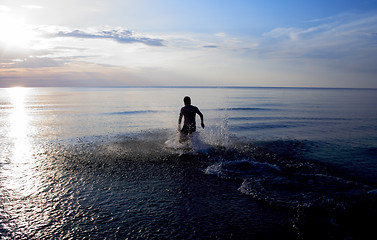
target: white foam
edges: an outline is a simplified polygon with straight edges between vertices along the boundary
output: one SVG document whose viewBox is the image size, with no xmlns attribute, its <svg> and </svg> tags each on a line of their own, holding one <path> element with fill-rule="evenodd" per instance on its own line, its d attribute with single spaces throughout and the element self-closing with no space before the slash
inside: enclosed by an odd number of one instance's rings
<svg viewBox="0 0 377 240">
<path fill-rule="evenodd" d="M 225 175 L 222 170 L 222 162 L 217 162 L 219 163 L 216 163 L 212 165 L 207 167 L 204 172 L 205 172 L 205 174 L 218 176 L 220 177 L 224 177 Z"/>
<path fill-rule="evenodd" d="M 259 176 L 263 176 L 270 175 L 275 176 L 276 172 L 279 172 L 280 170 L 278 166 L 272 164 L 253 161 L 246 159 L 239 159 L 241 160 L 225 161 L 219 162 L 212 164 L 214 165 L 209 166 L 204 170 L 205 174 L 213 175 L 217 176 L 221 178 L 230 178 L 243 179 L 251 177 Z"/>
<path fill-rule="evenodd" d="M 377 189 L 374 189 L 367 192 L 367 193 L 371 195 L 377 196 Z"/>
<path fill-rule="evenodd" d="M 183 139 L 181 135 L 177 130 L 176 134 L 172 134 L 170 138 L 166 141 L 165 140 L 165 145 L 168 149 L 187 152 L 192 152 L 199 153 L 206 152 L 212 148 L 212 146 L 204 141 L 203 141 L 201 132 L 195 132 L 191 134 L 188 135 L 187 138 Z"/>
<path fill-rule="evenodd" d="M 203 132 L 203 137 L 202 137 L 205 142 L 213 146 L 217 146 L 228 147 L 230 144 L 228 121 L 229 120 L 225 117 L 215 125 L 205 129 Z"/>
<path fill-rule="evenodd" d="M 174 149 L 179 149 L 183 147 L 183 144 L 179 142 L 179 135 L 175 136 L 174 135 L 171 137 L 166 141 L 165 140 L 165 145 L 167 148 Z"/>
</svg>

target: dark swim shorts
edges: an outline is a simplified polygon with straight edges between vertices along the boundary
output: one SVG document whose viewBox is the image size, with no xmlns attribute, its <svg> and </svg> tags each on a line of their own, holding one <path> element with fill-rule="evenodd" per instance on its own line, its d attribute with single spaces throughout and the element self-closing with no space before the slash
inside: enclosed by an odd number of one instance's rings
<svg viewBox="0 0 377 240">
<path fill-rule="evenodd" d="M 194 125 L 189 125 L 191 126 L 184 125 L 181 130 L 181 134 L 182 133 L 186 135 L 190 134 L 196 131 L 196 126 Z"/>
</svg>

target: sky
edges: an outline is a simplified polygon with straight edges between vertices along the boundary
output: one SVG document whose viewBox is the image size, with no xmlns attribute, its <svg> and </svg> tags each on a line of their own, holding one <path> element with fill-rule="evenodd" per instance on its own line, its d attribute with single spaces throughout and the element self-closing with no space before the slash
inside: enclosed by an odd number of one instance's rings
<svg viewBox="0 0 377 240">
<path fill-rule="evenodd" d="M 81 86 L 86 87 L 167 86 L 245 86 L 268 87 L 329 87 L 352 88 L 377 88 L 377 0 L 284 0 L 152 0 L 0 0 L 0 87 L 24 86 L 39 87 Z"/>
</svg>

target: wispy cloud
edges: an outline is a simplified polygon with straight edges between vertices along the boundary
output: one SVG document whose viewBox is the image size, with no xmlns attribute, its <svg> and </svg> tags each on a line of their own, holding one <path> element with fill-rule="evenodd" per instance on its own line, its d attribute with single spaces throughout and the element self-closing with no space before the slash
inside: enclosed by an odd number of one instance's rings
<svg viewBox="0 0 377 240">
<path fill-rule="evenodd" d="M 45 8 L 45 7 L 38 5 L 24 5 L 21 7 L 31 9 L 41 9 Z"/>
<path fill-rule="evenodd" d="M 218 46 L 216 45 L 206 45 L 202 47 L 206 48 L 218 48 Z"/>
<path fill-rule="evenodd" d="M 111 29 L 110 27 L 105 29 L 88 29 L 90 30 L 82 29 L 75 29 L 61 30 L 50 35 L 50 37 L 65 37 L 87 39 L 107 39 L 114 40 L 119 43 L 125 44 L 130 43 L 140 43 L 151 46 L 165 46 L 165 40 L 157 38 L 153 38 L 140 35 L 142 34 L 136 34 L 129 30 L 121 28 Z"/>
<path fill-rule="evenodd" d="M 226 37 L 227 36 L 226 33 L 222 32 L 218 33 L 216 33 L 215 36 L 218 37 Z"/>
<path fill-rule="evenodd" d="M 0 63 L 0 68 L 37 68 L 56 67 L 61 66 L 65 63 L 64 59 L 59 59 L 44 57 L 27 57 L 29 58 L 18 59 L 14 59 L 10 62 L 4 63 Z"/>
<path fill-rule="evenodd" d="M 377 31 L 377 15 L 357 15 L 346 14 L 335 17 L 314 21 L 317 25 L 302 29 L 298 28 L 277 28 L 263 34 L 261 51 L 270 57 L 285 58 L 308 58 L 319 57 L 323 59 L 329 59 L 349 57 L 360 57 L 377 53 L 377 39 L 375 34 Z"/>
</svg>

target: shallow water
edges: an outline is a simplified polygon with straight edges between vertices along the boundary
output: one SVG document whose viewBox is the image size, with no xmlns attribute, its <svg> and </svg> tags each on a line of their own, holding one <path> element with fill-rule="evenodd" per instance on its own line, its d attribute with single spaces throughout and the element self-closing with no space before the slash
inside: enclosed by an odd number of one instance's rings
<svg viewBox="0 0 377 240">
<path fill-rule="evenodd" d="M 377 163 L 376 158 L 377 140 L 377 110 L 372 106 L 376 99 L 376 90 L 309 89 L 173 88 L 84 89 L 0 89 L 1 156 L 0 163 L 0 235 L 2 239 L 25 239 L 50 238 L 73 239 L 81 238 L 98 239 L 291 239 L 360 239 L 372 233 L 376 213 Z M 175 131 L 182 97 L 189 94 L 205 116 L 206 130 L 201 128 L 188 144 L 180 144 Z"/>
</svg>

